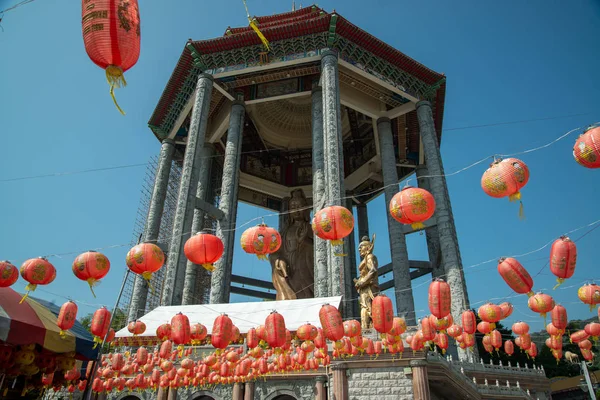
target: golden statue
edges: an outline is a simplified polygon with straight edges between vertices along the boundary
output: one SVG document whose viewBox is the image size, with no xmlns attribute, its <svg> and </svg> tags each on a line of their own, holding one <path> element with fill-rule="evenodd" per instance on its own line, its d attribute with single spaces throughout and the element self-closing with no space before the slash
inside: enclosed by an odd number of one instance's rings
<svg viewBox="0 0 600 400">
<path fill-rule="evenodd" d="M 282 244 L 280 249 L 268 257 L 272 268 L 272 282 L 277 292 L 276 300 L 287 300 L 301 298 L 314 298 L 314 245 L 313 234 L 310 219 L 310 209 L 303 191 L 299 189 L 292 191 L 289 203 L 288 220 L 281 232 Z"/>
<path fill-rule="evenodd" d="M 362 260 L 359 265 L 358 270 L 360 278 L 354 279 L 355 287 L 359 294 L 359 301 L 361 309 L 361 325 L 362 329 L 367 329 L 372 327 L 372 321 L 371 317 L 372 307 L 372 301 L 379 292 L 378 279 L 378 262 L 377 258 L 373 253 L 375 237 L 374 233 L 371 241 L 367 236 L 363 237 L 359 245 L 359 253 Z"/>
</svg>

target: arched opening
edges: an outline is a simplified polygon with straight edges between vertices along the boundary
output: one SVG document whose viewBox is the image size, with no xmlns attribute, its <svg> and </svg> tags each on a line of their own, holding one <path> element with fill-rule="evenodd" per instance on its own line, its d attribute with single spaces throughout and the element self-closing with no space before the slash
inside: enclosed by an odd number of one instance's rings
<svg viewBox="0 0 600 400">
<path fill-rule="evenodd" d="M 133 395 L 129 395 L 125 397 L 120 400 L 140 400 L 140 398 L 136 396 Z"/>
<path fill-rule="evenodd" d="M 201 395 L 198 397 L 196 397 L 192 400 L 216 400 L 212 397 L 207 395 Z"/>
<path fill-rule="evenodd" d="M 281 395 L 280 395 L 274 398 L 273 400 L 296 400 L 296 398 L 292 396 L 285 394 Z"/>
</svg>

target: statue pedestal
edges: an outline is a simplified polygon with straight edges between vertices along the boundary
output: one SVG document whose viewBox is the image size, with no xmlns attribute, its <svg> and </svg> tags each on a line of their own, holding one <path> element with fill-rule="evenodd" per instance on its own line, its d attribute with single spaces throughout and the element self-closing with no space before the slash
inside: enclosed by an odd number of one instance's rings
<svg viewBox="0 0 600 400">
<path fill-rule="evenodd" d="M 368 328 L 370 329 L 362 329 L 361 332 L 362 337 L 365 338 L 371 339 L 374 341 L 376 341 L 380 339 L 380 336 L 378 332 L 374 329 L 372 328 Z"/>
</svg>

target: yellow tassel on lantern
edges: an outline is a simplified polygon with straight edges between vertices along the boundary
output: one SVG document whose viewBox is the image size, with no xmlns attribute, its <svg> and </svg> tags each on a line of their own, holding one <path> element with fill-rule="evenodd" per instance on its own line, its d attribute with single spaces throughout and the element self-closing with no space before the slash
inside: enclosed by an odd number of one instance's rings
<svg viewBox="0 0 600 400">
<path fill-rule="evenodd" d="M 206 269 L 207 271 L 212 272 L 215 270 L 215 266 L 214 265 L 209 263 L 204 263 L 206 264 L 202 264 L 202 267 Z"/>
<path fill-rule="evenodd" d="M 21 304 L 26 300 L 28 296 L 30 291 L 35 291 L 37 284 L 34 284 L 30 283 L 25 287 L 26 293 L 20 301 L 19 304 Z"/>
<path fill-rule="evenodd" d="M 424 229 L 425 227 L 425 225 L 424 224 L 420 222 L 416 222 L 411 224 L 412 229 L 416 230 L 420 229 Z"/>
<path fill-rule="evenodd" d="M 93 278 L 89 278 L 87 281 L 87 282 L 89 285 L 91 291 L 94 297 L 95 298 L 96 298 L 95 291 L 94 293 L 93 287 L 98 285 L 100 282 Z"/>
<path fill-rule="evenodd" d="M 557 283 L 553 288 L 553 290 L 557 289 L 558 287 L 564 283 L 565 279 L 561 278 L 557 278 Z"/>
<path fill-rule="evenodd" d="M 519 200 L 521 200 L 521 194 L 520 192 L 516 192 L 516 193 L 509 195 L 509 201 L 512 202 Z"/>
<path fill-rule="evenodd" d="M 110 94 L 113 101 L 115 105 L 121 114 L 125 116 L 125 113 L 118 104 L 114 95 L 114 89 L 119 88 L 126 87 L 127 83 L 124 77 L 122 69 L 119 66 L 109 65 L 105 71 L 107 80 L 110 87 Z"/>
<path fill-rule="evenodd" d="M 520 202 L 519 211 L 519 217 L 522 221 L 523 220 L 525 219 L 524 210 L 523 204 L 521 200 Z"/>
<path fill-rule="evenodd" d="M 147 271 L 141 274 L 144 280 L 146 280 L 147 283 L 150 289 L 152 294 L 154 295 L 154 288 L 152 284 L 151 285 L 152 272 L 149 272 Z"/>
</svg>

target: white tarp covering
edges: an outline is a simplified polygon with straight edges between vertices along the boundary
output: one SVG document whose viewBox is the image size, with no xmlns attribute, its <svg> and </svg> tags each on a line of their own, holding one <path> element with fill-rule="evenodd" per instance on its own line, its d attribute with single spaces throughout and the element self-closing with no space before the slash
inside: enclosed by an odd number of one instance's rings
<svg viewBox="0 0 600 400">
<path fill-rule="evenodd" d="M 310 323 L 320 328 L 319 311 L 322 305 L 329 304 L 339 309 L 341 295 L 336 297 L 302 299 L 294 300 L 222 304 L 163 306 L 157 308 L 138 319 L 146 324 L 145 333 L 137 336 L 146 337 L 152 337 L 156 335 L 156 330 L 161 324 L 170 323 L 172 317 L 181 312 L 189 318 L 190 324 L 199 323 L 204 324 L 210 335 L 215 318 L 221 314 L 227 314 L 243 335 L 251 328 L 255 328 L 264 324 L 266 317 L 274 310 L 283 315 L 285 320 L 286 328 L 291 331 L 295 331 L 298 327 L 306 323 Z M 116 333 L 115 337 L 129 337 L 133 336 L 125 327 Z"/>
</svg>

